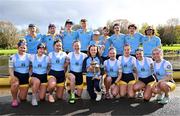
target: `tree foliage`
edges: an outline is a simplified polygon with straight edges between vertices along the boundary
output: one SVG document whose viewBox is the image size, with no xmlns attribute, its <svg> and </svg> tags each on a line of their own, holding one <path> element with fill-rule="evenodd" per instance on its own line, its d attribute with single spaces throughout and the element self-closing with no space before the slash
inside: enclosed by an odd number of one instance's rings
<svg viewBox="0 0 180 116">
<path fill-rule="evenodd" d="M 6 49 L 10 48 L 14 48 L 15 47 L 18 40 L 17 35 L 17 28 L 10 22 L 4 21 L 0 21 L 0 48 Z"/>
</svg>

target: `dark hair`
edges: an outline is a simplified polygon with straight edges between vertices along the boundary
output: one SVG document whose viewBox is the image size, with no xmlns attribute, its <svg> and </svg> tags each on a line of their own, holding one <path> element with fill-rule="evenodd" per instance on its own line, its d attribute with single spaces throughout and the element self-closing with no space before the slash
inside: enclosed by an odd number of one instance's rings
<svg viewBox="0 0 180 116">
<path fill-rule="evenodd" d="M 65 23 L 65 27 L 68 23 L 69 24 L 73 25 L 73 22 L 69 19 L 67 19 Z"/>
<path fill-rule="evenodd" d="M 150 26 L 148 26 L 145 31 L 145 35 L 147 35 L 147 32 L 148 30 L 152 30 L 152 35 L 156 34 L 155 33 L 155 30 Z"/>
<path fill-rule="evenodd" d="M 98 46 L 94 45 L 90 45 L 88 48 L 88 50 L 87 55 L 91 57 L 90 51 L 91 47 L 96 47 L 97 49 L 97 51 L 96 56 L 100 58 L 100 54 L 98 48 Z"/>
<path fill-rule="evenodd" d="M 26 45 L 26 41 L 23 39 L 21 40 L 19 40 L 17 44 L 18 48 L 19 47 L 22 45 Z"/>
<path fill-rule="evenodd" d="M 37 49 L 42 48 L 46 49 L 46 47 L 43 43 L 39 43 L 41 44 L 38 44 Z"/>
<path fill-rule="evenodd" d="M 29 26 L 29 28 L 36 27 L 35 24 L 29 24 L 28 28 Z"/>
<path fill-rule="evenodd" d="M 105 26 L 103 28 L 104 31 L 105 29 L 109 31 L 109 27 Z"/>
<path fill-rule="evenodd" d="M 50 27 L 55 27 L 56 28 L 55 24 L 49 24 L 48 29 L 52 28 Z"/>
<path fill-rule="evenodd" d="M 58 39 L 54 41 L 53 45 L 54 45 L 59 42 L 62 44 L 62 41 Z"/>
<path fill-rule="evenodd" d="M 116 52 L 116 48 L 114 47 L 110 47 L 108 50 L 108 54 L 111 50 L 115 50 Z"/>
<path fill-rule="evenodd" d="M 116 22 L 113 26 L 113 30 L 115 26 L 121 26 L 117 23 Z"/>
<path fill-rule="evenodd" d="M 80 40 L 74 40 L 72 44 L 73 45 L 77 42 L 81 44 Z"/>
<path fill-rule="evenodd" d="M 129 30 L 130 28 L 131 27 L 135 27 L 133 28 L 137 29 L 137 26 L 134 24 L 130 24 L 128 27 Z"/>
<path fill-rule="evenodd" d="M 139 51 L 143 51 L 143 48 L 140 48 L 140 47 L 136 49 L 135 52 Z"/>
<path fill-rule="evenodd" d="M 84 22 L 84 23 L 88 21 L 85 19 L 81 19 L 80 22 Z"/>
<path fill-rule="evenodd" d="M 125 43 L 123 47 L 124 49 L 127 45 L 128 46 L 131 48 L 130 44 L 126 43 Z"/>
</svg>

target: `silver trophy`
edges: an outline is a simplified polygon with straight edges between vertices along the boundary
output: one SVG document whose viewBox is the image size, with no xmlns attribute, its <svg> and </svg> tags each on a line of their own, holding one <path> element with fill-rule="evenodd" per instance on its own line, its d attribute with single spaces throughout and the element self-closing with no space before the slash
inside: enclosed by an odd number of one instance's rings
<svg viewBox="0 0 180 116">
<path fill-rule="evenodd" d="M 99 79 L 100 70 L 100 66 L 97 61 L 92 61 L 91 63 L 91 67 L 92 66 L 94 70 L 93 69 L 94 77 L 91 79 Z"/>
</svg>

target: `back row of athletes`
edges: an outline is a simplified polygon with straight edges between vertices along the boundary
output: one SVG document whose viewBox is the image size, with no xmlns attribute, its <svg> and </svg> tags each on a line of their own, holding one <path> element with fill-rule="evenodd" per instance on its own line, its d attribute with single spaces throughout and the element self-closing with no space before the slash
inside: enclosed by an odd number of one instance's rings
<svg viewBox="0 0 180 116">
<path fill-rule="evenodd" d="M 80 20 L 81 28 L 76 31 L 72 31 L 73 23 L 70 19 L 65 22 L 65 30 L 61 34 L 57 34 L 56 31 L 56 27 L 53 23 L 48 26 L 48 33 L 45 35 L 37 34 L 36 32 L 36 28 L 37 28 L 34 24 L 30 24 L 29 27 L 29 33 L 25 38 L 27 43 L 27 47 L 28 47 L 27 53 L 34 54 L 38 53 L 37 52 L 36 48 L 39 43 L 45 43 L 47 50 L 48 53 L 54 51 L 53 45 L 54 41 L 58 39 L 62 41 L 63 46 L 63 51 L 67 53 L 73 51 L 72 44 L 74 40 L 79 40 L 81 43 L 81 51 L 87 54 L 87 50 L 88 46 L 94 44 L 99 46 L 100 50 L 103 60 L 107 59 L 109 46 L 112 46 L 116 48 L 117 53 L 117 57 L 123 54 L 123 47 L 126 43 L 130 45 L 132 50 L 131 51 L 131 55 L 135 55 L 135 50 L 142 44 L 144 51 L 144 55 L 147 56 L 151 56 L 152 54 L 152 49 L 161 46 L 161 41 L 159 37 L 155 36 L 155 32 L 153 28 L 150 26 L 145 30 L 145 35 L 140 34 L 142 33 L 136 32 L 137 28 L 134 24 L 129 25 L 128 28 L 128 34 L 124 34 L 120 33 L 120 25 L 116 23 L 116 24 L 113 25 L 113 29 L 114 33 L 113 35 L 109 37 L 109 31 L 108 27 L 104 27 L 102 32 L 104 33 L 102 35 L 97 31 L 92 32 L 88 27 L 87 20 L 85 19 Z"/>
<path fill-rule="evenodd" d="M 119 96 L 124 98 L 126 95 L 130 98 L 134 98 L 137 91 L 144 90 L 143 99 L 148 102 L 152 97 L 152 93 L 157 94 L 156 99 L 160 101 L 157 102 L 163 104 L 168 103 L 169 99 L 169 92 L 175 89 L 175 83 L 172 77 L 172 65 L 167 61 L 163 57 L 163 51 L 159 48 L 154 48 L 152 51 L 152 56 L 154 61 L 148 57 L 144 57 L 143 49 L 138 48 L 135 52 L 136 58 L 130 54 L 131 52 L 131 48 L 129 44 L 122 45 L 123 51 L 123 55 L 116 58 L 117 52 L 116 48 L 112 47 L 108 48 L 108 54 L 109 58 L 103 62 L 103 61 L 99 53 L 99 47 L 95 45 L 89 45 L 87 55 L 81 51 L 81 42 L 77 40 L 73 42 L 73 52 L 71 52 L 67 55 L 62 49 L 63 43 L 59 40 L 55 40 L 53 44 L 54 51 L 45 56 L 45 47 L 43 43 L 38 44 L 37 48 L 37 53 L 31 55 L 26 53 L 27 48 L 27 44 L 24 40 L 20 40 L 17 45 L 18 45 L 18 52 L 10 57 L 9 62 L 10 81 L 11 85 L 12 101 L 12 106 L 14 107 L 18 106 L 19 102 L 26 100 L 29 87 L 33 88 L 32 89 L 32 100 L 31 102 L 34 107 L 38 105 L 37 95 L 40 100 L 45 100 L 46 96 L 46 90 L 50 91 L 49 92 L 47 97 L 49 102 L 55 102 L 56 99 L 63 99 L 64 92 L 65 86 L 65 80 L 68 79 L 70 83 L 69 103 L 75 103 L 75 98 L 80 98 L 83 90 L 83 73 L 86 73 L 87 90 L 91 99 L 98 101 L 100 101 L 102 97 L 101 81 L 104 77 L 104 83 L 106 90 L 105 97 L 108 99 Z M 96 62 L 99 66 L 99 67 L 92 65 L 92 62 Z M 54 96 L 53 92 L 56 92 L 56 96 Z M 69 66 L 69 72 L 66 71 Z M 96 74 L 95 70 L 98 70 Z"/>
</svg>

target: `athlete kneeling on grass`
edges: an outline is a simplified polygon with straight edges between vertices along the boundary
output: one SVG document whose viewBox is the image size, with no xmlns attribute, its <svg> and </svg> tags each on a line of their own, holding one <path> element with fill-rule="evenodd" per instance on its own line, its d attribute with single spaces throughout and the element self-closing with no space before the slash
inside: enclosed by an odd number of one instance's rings
<svg viewBox="0 0 180 116">
<path fill-rule="evenodd" d="M 154 76 L 153 75 L 153 67 L 154 69 L 153 64 L 154 64 L 152 59 L 147 57 L 144 57 L 143 53 L 143 49 L 139 48 L 136 51 L 136 63 L 135 65 L 137 73 L 138 80 L 135 84 L 134 86 L 134 90 L 135 92 L 144 89 L 144 93 L 143 96 L 145 101 L 149 101 L 152 96 L 152 87 L 153 85 L 156 81 Z"/>
<path fill-rule="evenodd" d="M 135 94 L 133 88 L 134 83 L 135 85 L 136 79 L 135 67 L 135 61 L 136 61 L 135 57 L 134 57 L 130 55 L 131 49 L 129 44 L 125 44 L 124 47 L 124 55 L 119 57 L 119 61 L 121 62 L 122 72 L 122 76 L 118 78 L 120 78 L 119 84 L 120 90 L 120 97 L 125 97 L 126 95 L 127 94 L 129 98 L 134 98 Z"/>
<path fill-rule="evenodd" d="M 55 89 L 56 87 L 56 96 L 58 99 L 62 99 L 63 98 L 64 90 L 65 75 L 66 67 L 67 69 L 67 64 L 65 62 L 67 57 L 66 53 L 62 51 L 62 42 L 60 40 L 56 40 L 54 43 L 54 50 L 56 51 L 49 53 L 50 63 L 50 68 L 51 66 L 48 76 L 48 85 L 49 97 L 48 95 L 49 102 L 55 102 L 55 100 L 53 96 L 53 92 Z"/>
<path fill-rule="evenodd" d="M 157 94 L 157 99 L 158 103 L 165 104 L 169 102 L 169 92 L 174 90 L 176 86 L 175 82 L 174 81 L 172 76 L 173 72 L 172 66 L 169 62 L 164 59 L 163 58 L 163 51 L 159 48 L 155 48 L 154 50 L 153 48 L 152 54 L 154 61 L 155 59 L 154 64 L 154 73 L 158 81 L 154 86 L 153 88 L 153 92 Z"/>
<path fill-rule="evenodd" d="M 118 83 L 118 79 L 117 81 L 118 76 L 122 76 L 120 75 L 122 74 L 119 60 L 116 59 L 116 49 L 113 47 L 112 46 L 109 50 L 109 57 L 110 57 L 109 59 L 104 61 L 104 67 L 106 76 L 105 79 L 106 95 L 105 94 L 106 99 L 109 99 L 113 97 L 113 96 L 117 96 L 119 93 L 119 86 L 117 85 Z"/>
<path fill-rule="evenodd" d="M 18 97 L 20 101 L 22 101 L 26 100 L 28 91 L 28 87 L 29 81 L 28 83 L 29 77 L 29 73 L 30 59 L 30 55 L 26 53 L 27 46 L 24 40 L 20 40 L 17 45 L 18 53 L 17 53 L 13 55 L 9 58 L 9 64 L 10 82 L 11 87 L 12 101 L 11 106 L 13 107 L 17 107 L 18 105 Z"/>
<path fill-rule="evenodd" d="M 83 72 L 87 73 L 86 74 L 86 80 L 87 86 L 87 90 L 91 98 L 92 99 L 98 101 L 100 101 L 102 97 L 101 86 L 102 76 L 101 76 L 103 73 L 102 63 L 103 63 L 98 51 L 98 47 L 94 45 L 90 45 L 88 49 L 88 57 L 84 59 L 83 64 Z M 95 92 L 96 89 L 96 94 Z"/>
<path fill-rule="evenodd" d="M 70 71 L 68 75 L 68 79 L 70 80 L 70 92 L 69 103 L 75 103 L 75 94 L 77 98 L 78 97 L 82 97 L 81 96 L 83 89 L 83 79 L 82 68 L 83 60 L 88 56 L 84 53 L 80 52 L 81 46 L 80 42 L 79 40 L 75 40 L 73 43 L 73 46 L 74 52 L 70 52 L 67 57 L 68 57 L 68 60 L 65 61 L 69 64 Z M 77 93 L 75 93 L 75 88 L 77 88 Z"/>
<path fill-rule="evenodd" d="M 45 52 L 45 45 L 41 43 L 37 47 L 37 54 L 33 55 L 31 55 L 32 69 L 32 74 L 29 80 L 30 84 L 32 88 L 32 102 L 31 102 L 33 106 L 37 106 L 38 104 L 37 100 L 36 96 L 37 98 L 37 92 L 39 95 L 39 99 L 41 100 L 45 100 L 47 84 L 47 72 L 49 61 L 49 57 L 44 54 Z"/>
</svg>

